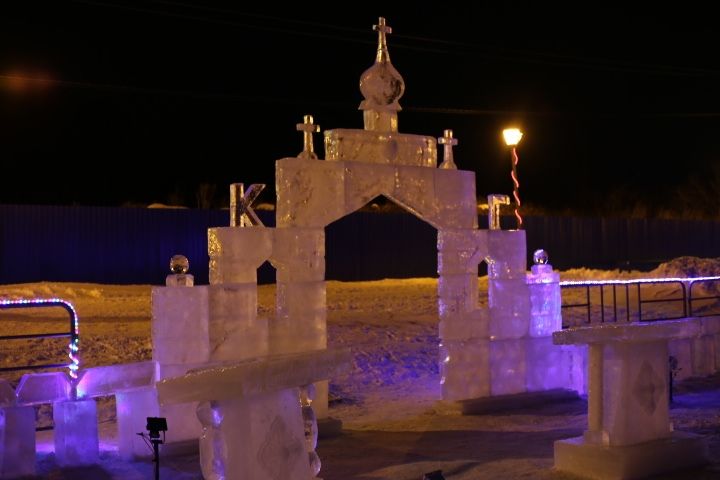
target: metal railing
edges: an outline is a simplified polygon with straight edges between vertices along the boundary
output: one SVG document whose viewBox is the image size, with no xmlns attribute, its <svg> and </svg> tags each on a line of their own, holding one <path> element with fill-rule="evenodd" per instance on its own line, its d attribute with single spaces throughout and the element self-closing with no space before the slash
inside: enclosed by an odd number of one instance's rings
<svg viewBox="0 0 720 480">
<path fill-rule="evenodd" d="M 700 277 L 696 278 L 665 278 L 597 281 L 568 281 L 560 282 L 564 298 L 573 294 L 565 296 L 565 292 L 574 289 L 584 289 L 584 299 L 561 304 L 563 312 L 563 327 L 595 323 L 640 321 L 645 322 L 677 319 L 696 316 L 720 315 L 720 294 L 707 294 L 708 291 L 720 291 L 720 277 Z M 585 309 L 578 322 L 578 315 L 569 315 L 571 309 Z M 678 305 L 668 312 L 667 303 Z M 705 293 L 698 291 L 700 286 L 704 287 Z"/>
<path fill-rule="evenodd" d="M 9 340 L 68 337 L 70 338 L 68 357 L 71 361 L 67 363 L 36 364 L 30 365 L 20 365 L 9 367 L 0 367 L 0 372 L 9 371 L 29 370 L 65 367 L 69 369 L 69 374 L 72 379 L 76 379 L 79 366 L 79 320 L 76 312 L 72 304 L 62 299 L 54 298 L 50 299 L 12 300 L 0 300 L 0 309 L 4 310 L 10 309 L 61 307 L 69 314 L 70 323 L 68 332 L 38 333 L 32 334 L 6 335 L 0 336 L 0 341 Z"/>
</svg>

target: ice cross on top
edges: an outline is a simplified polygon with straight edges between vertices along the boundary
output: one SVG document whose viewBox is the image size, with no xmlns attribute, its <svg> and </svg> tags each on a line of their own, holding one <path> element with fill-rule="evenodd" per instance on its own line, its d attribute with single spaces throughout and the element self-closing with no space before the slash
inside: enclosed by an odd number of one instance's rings
<svg viewBox="0 0 720 480">
<path fill-rule="evenodd" d="M 312 134 L 320 131 L 320 126 L 315 124 L 314 123 L 313 115 L 305 115 L 303 118 L 303 123 L 296 124 L 296 129 L 303 132 L 304 146 L 303 151 L 298 156 L 298 158 L 309 159 L 318 159 L 318 156 L 315 154 Z"/>
<path fill-rule="evenodd" d="M 386 35 L 392 33 L 392 28 L 386 24 L 386 19 L 383 17 L 379 17 L 378 24 L 373 26 L 373 30 L 378 32 L 378 46 L 376 58 L 376 62 L 381 63 L 390 62 L 389 52 L 387 45 L 387 39 Z"/>
<path fill-rule="evenodd" d="M 438 137 L 438 142 L 444 146 L 444 160 L 439 168 L 444 169 L 457 169 L 456 165 L 453 158 L 453 146 L 458 145 L 458 139 L 453 137 L 453 131 L 450 129 L 445 129 L 442 137 Z"/>
<path fill-rule="evenodd" d="M 243 183 L 234 183 L 230 185 L 230 226 L 234 227 L 265 226 L 251 207 L 254 202 L 265 187 L 265 184 L 253 184 L 245 191 Z"/>
<path fill-rule="evenodd" d="M 387 35 L 393 30 L 386 24 L 385 18 L 380 17 L 377 25 L 373 25 L 373 30 L 378 32 L 378 45 L 374 64 L 363 72 L 360 79 L 360 89 L 364 98 L 359 107 L 363 112 L 365 130 L 374 131 L 398 132 L 397 120 L 397 112 L 402 109 L 398 101 L 403 94 L 405 86 L 403 78 L 391 63 L 387 43 Z"/>
</svg>

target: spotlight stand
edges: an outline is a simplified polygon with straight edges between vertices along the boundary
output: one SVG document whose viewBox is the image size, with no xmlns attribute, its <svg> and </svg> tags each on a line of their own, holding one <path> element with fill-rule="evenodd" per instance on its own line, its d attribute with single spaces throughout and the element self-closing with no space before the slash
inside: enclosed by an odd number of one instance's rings
<svg viewBox="0 0 720 480">
<path fill-rule="evenodd" d="M 165 431 L 167 431 L 167 422 L 165 418 L 161 417 L 147 417 L 147 424 L 146 428 L 149 433 L 149 438 L 153 448 L 153 461 L 155 464 L 155 480 L 159 480 L 160 476 L 160 468 L 159 445 L 165 442 Z M 162 440 L 161 437 L 160 432 L 162 432 Z"/>
</svg>

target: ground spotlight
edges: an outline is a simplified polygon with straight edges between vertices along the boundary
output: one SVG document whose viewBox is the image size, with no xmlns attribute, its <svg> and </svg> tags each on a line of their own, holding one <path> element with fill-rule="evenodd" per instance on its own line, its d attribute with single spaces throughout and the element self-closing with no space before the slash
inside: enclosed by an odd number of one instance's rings
<svg viewBox="0 0 720 480">
<path fill-rule="evenodd" d="M 159 480 L 159 474 L 160 470 L 159 465 L 160 460 L 159 457 L 159 445 L 165 442 L 165 432 L 168 430 L 166 417 L 146 417 L 147 422 L 146 425 L 146 430 L 148 431 L 148 435 L 146 438 L 144 433 L 137 433 L 143 438 L 151 443 L 154 456 L 153 460 L 155 464 L 155 480 Z M 162 439 L 161 436 L 161 431 L 162 433 Z"/>
</svg>

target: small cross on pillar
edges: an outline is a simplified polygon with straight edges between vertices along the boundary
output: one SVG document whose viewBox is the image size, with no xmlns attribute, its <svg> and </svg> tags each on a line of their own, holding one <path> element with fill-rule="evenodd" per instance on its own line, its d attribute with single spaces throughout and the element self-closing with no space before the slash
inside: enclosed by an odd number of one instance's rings
<svg viewBox="0 0 720 480">
<path fill-rule="evenodd" d="M 443 156 L 444 160 L 439 168 L 444 169 L 458 169 L 453 159 L 453 146 L 458 145 L 458 140 L 455 138 L 453 138 L 453 131 L 450 129 L 445 129 L 443 136 L 438 138 L 438 143 L 444 145 L 444 154 Z"/>
<path fill-rule="evenodd" d="M 298 154 L 298 158 L 309 159 L 318 159 L 318 156 L 315 154 L 312 134 L 320 131 L 320 126 L 314 124 L 314 120 L 312 115 L 305 115 L 303 119 L 303 123 L 299 123 L 296 125 L 296 129 L 303 132 L 304 147 L 302 152 Z"/>
</svg>

